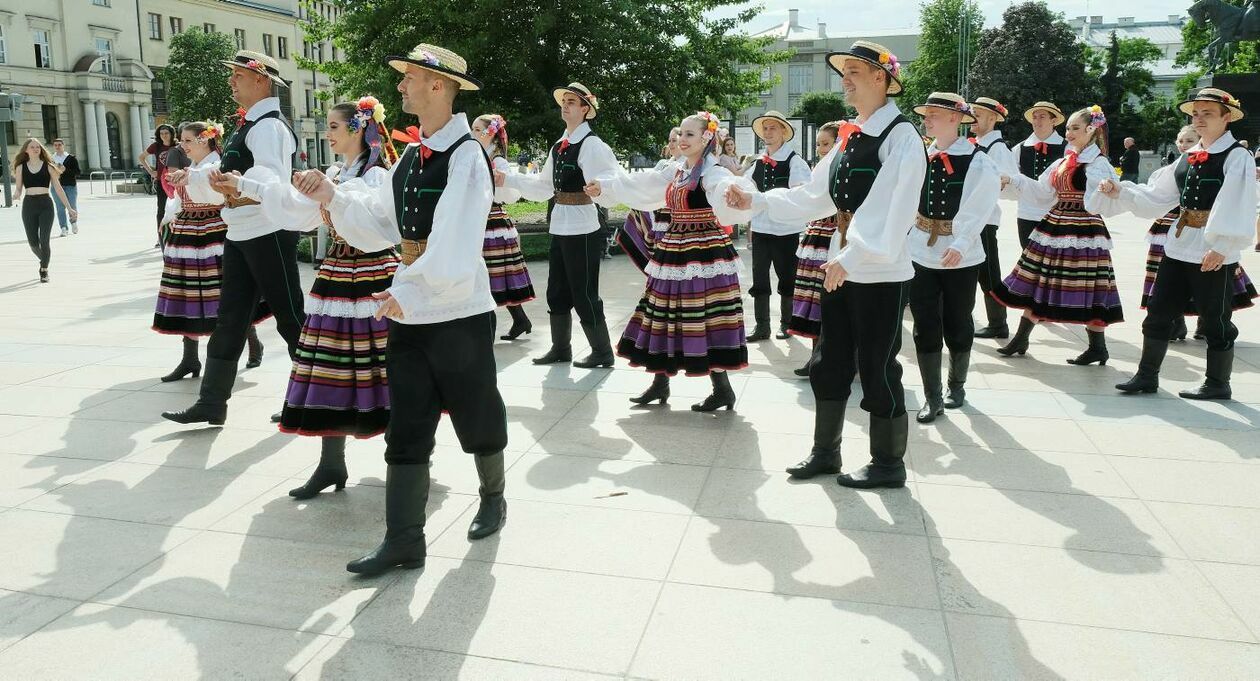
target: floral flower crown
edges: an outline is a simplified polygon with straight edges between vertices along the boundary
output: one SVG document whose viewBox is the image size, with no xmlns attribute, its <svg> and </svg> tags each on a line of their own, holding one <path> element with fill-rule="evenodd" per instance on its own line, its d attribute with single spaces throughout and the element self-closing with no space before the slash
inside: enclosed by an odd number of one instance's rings
<svg viewBox="0 0 1260 681">
<path fill-rule="evenodd" d="M 1098 105 L 1093 105 L 1088 109 L 1090 122 L 1087 127 L 1092 131 L 1104 126 L 1107 124 L 1107 120 L 1102 108 Z"/>
<path fill-rule="evenodd" d="M 494 114 L 496 115 L 492 115 L 486 127 L 486 132 L 493 136 L 498 136 L 500 132 L 506 128 L 507 122 L 501 115 Z"/>
<path fill-rule="evenodd" d="M 224 127 L 219 123 L 211 121 L 206 121 L 202 123 L 205 125 L 205 129 L 197 135 L 198 141 L 207 142 L 213 139 L 218 140 L 223 138 L 224 134 Z"/>
<path fill-rule="evenodd" d="M 881 52 L 879 55 L 879 63 L 885 68 L 895 77 L 899 77 L 900 73 L 900 64 L 895 54 L 888 52 Z"/>
<path fill-rule="evenodd" d="M 365 126 L 374 123 L 383 123 L 385 119 L 385 107 L 373 96 L 364 96 L 357 101 L 355 114 L 347 122 L 347 128 L 352 132 L 356 132 Z"/>
<path fill-rule="evenodd" d="M 704 132 L 702 134 L 702 139 L 707 142 L 712 139 L 716 135 L 720 128 L 720 122 L 716 115 L 707 111 L 698 111 L 695 115 L 706 123 Z"/>
</svg>

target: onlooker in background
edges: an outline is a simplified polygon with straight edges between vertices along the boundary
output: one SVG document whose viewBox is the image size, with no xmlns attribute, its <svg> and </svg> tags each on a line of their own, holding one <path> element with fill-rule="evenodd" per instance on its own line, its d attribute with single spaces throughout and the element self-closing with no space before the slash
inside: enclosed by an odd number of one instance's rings
<svg viewBox="0 0 1260 681">
<path fill-rule="evenodd" d="M 165 213 L 166 200 L 174 194 L 174 188 L 169 186 L 166 181 L 166 177 L 169 170 L 166 164 L 166 153 L 176 146 L 176 132 L 174 126 L 167 124 L 158 125 L 155 135 L 155 139 L 138 158 L 139 165 L 146 170 L 154 180 L 157 198 L 156 222 L 159 230 Z M 149 156 L 153 156 L 154 164 L 150 165 Z M 161 248 L 160 241 L 156 247 Z"/>
<path fill-rule="evenodd" d="M 1125 149 L 1120 161 L 1121 173 L 1121 181 L 1125 181 L 1138 182 L 1140 163 L 1140 153 L 1136 146 L 1135 138 L 1127 137 L 1123 141 Z"/>
<path fill-rule="evenodd" d="M 727 169 L 737 176 L 742 174 L 743 171 L 737 151 L 737 146 L 735 138 L 729 135 L 723 134 L 723 138 L 721 144 L 721 151 L 718 160 L 718 164 Z"/>
<path fill-rule="evenodd" d="M 36 138 L 30 137 L 13 159 L 12 171 L 16 181 L 15 202 L 22 202 L 21 216 L 29 246 L 39 261 L 39 281 L 48 283 L 48 268 L 50 260 L 50 236 L 55 210 L 49 194 L 55 191 L 64 202 L 69 203 L 59 182 L 60 170 L 56 167 L 47 149 Z M 77 221 L 77 209 L 69 208 L 70 218 Z M 27 196 L 23 202 L 23 193 Z"/>
<path fill-rule="evenodd" d="M 192 161 L 185 152 L 182 146 L 178 142 L 182 134 L 183 128 L 191 123 L 182 121 L 176 128 L 176 145 L 168 151 L 164 160 L 168 172 L 187 168 L 192 165 Z M 174 198 L 174 191 L 169 196 Z"/>
<path fill-rule="evenodd" d="M 63 190 L 69 203 L 69 208 L 77 211 L 77 178 L 81 171 L 76 157 L 66 151 L 63 139 L 57 138 L 52 141 L 54 152 L 52 157 L 55 164 L 61 171 L 59 178 Z M 61 237 L 68 235 L 67 206 L 60 200 L 60 194 L 54 193 L 53 197 Z M 69 220 L 69 227 L 77 235 L 77 214 Z"/>
</svg>

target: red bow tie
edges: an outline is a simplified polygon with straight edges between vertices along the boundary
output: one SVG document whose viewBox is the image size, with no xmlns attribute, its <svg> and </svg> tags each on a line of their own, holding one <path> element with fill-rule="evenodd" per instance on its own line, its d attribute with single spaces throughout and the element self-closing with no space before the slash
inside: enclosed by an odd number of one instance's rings
<svg viewBox="0 0 1260 681">
<path fill-rule="evenodd" d="M 419 144 L 419 153 L 421 157 L 422 161 L 429 159 L 433 152 L 430 148 L 425 145 L 422 140 Z"/>
<path fill-rule="evenodd" d="M 767 154 L 762 157 L 763 163 L 773 168 L 777 167 L 777 161 Z"/>
<path fill-rule="evenodd" d="M 408 143 L 421 143 L 421 135 L 418 126 L 408 126 L 403 130 L 393 130 L 391 134 L 392 139 Z"/>
<path fill-rule="evenodd" d="M 1070 149 L 1065 152 L 1065 159 L 1060 170 L 1060 174 L 1067 173 L 1069 174 L 1074 172 L 1077 168 L 1079 164 L 1078 159 L 1078 153 L 1074 150 Z"/>
<path fill-rule="evenodd" d="M 1038 142 L 1033 145 L 1036 152 L 1042 155 L 1049 155 L 1049 145 L 1045 142 Z"/>
<path fill-rule="evenodd" d="M 930 163 L 940 159 L 947 175 L 951 175 L 955 172 L 951 162 L 949 154 L 943 151 L 941 151 L 931 155 L 929 158 Z"/>
<path fill-rule="evenodd" d="M 973 144 L 977 144 L 978 141 L 976 137 L 969 137 L 967 138 L 968 142 L 969 142 Z"/>
<path fill-rule="evenodd" d="M 238 108 L 235 114 L 237 118 L 237 123 L 238 127 L 242 125 L 246 122 L 247 110 L 244 107 Z"/>
<path fill-rule="evenodd" d="M 559 153 L 564 153 L 570 145 L 569 139 L 565 138 L 567 139 L 562 140 L 559 146 Z"/>
<path fill-rule="evenodd" d="M 860 134 L 861 130 L 860 126 L 847 121 L 841 124 L 837 137 L 839 141 L 839 147 L 840 151 L 844 151 L 849 143 L 856 135 Z"/>
<path fill-rule="evenodd" d="M 1189 165 L 1196 166 L 1201 165 L 1209 159 L 1209 153 L 1206 151 L 1197 151 L 1199 152 L 1194 152 L 1187 155 L 1187 161 Z"/>
</svg>

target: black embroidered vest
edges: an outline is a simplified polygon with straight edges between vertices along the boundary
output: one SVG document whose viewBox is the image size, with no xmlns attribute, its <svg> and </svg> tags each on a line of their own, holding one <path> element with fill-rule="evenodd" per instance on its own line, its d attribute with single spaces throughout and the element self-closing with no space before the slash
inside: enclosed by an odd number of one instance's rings
<svg viewBox="0 0 1260 681">
<path fill-rule="evenodd" d="M 572 143 L 561 153 L 561 142 L 556 142 L 551 151 L 551 159 L 554 191 L 558 192 L 575 193 L 582 192 L 587 182 L 581 169 L 578 164 L 578 159 L 582 145 L 589 139 L 596 136 L 592 133 L 588 133 L 584 138 L 576 143 Z"/>
<path fill-rule="evenodd" d="M 1020 145 L 1019 169 L 1022 175 L 1037 179 L 1057 160 L 1063 157 L 1067 145 L 1066 141 L 1056 144 L 1047 143 L 1048 151 L 1044 154 L 1037 152 L 1035 145 Z"/>
<path fill-rule="evenodd" d="M 295 152 L 290 158 L 291 168 L 295 164 L 296 160 L 297 139 L 288 120 L 283 117 L 279 111 L 271 111 L 260 116 L 255 120 L 248 120 L 235 130 L 224 147 L 220 168 L 222 172 L 236 171 L 243 174 L 254 165 L 254 158 L 246 143 L 246 139 L 249 132 L 259 121 L 270 118 L 278 119 L 285 127 L 293 139 Z"/>
<path fill-rule="evenodd" d="M 776 188 L 788 188 L 791 170 L 791 162 L 796 155 L 796 151 L 792 151 L 786 159 L 777 162 L 775 166 L 771 166 L 764 161 L 764 157 L 758 159 L 753 166 L 752 178 L 759 191 L 764 192 Z"/>
<path fill-rule="evenodd" d="M 1181 157 L 1174 171 L 1175 179 L 1181 195 L 1180 205 L 1181 209 L 1198 210 L 1211 210 L 1225 178 L 1224 165 L 1229 154 L 1236 148 L 1241 147 L 1241 143 L 1236 140 L 1233 145 L 1221 152 L 1208 154 L 1207 160 L 1197 165 L 1190 165 L 1188 154 Z"/>
<path fill-rule="evenodd" d="M 952 220 L 959 210 L 964 182 L 975 153 L 979 151 L 979 147 L 969 156 L 948 156 L 954 173 L 948 174 L 941 156 L 929 161 L 919 204 L 919 213 L 925 217 L 935 219 Z"/>
<path fill-rule="evenodd" d="M 895 126 L 911 123 L 899 113 L 878 137 L 856 132 L 850 137 L 844 150 L 836 155 L 832 162 L 829 177 L 829 192 L 838 210 L 852 213 L 864 202 L 882 165 L 878 154 L 880 146 Z"/>
<path fill-rule="evenodd" d="M 402 238 L 410 240 L 425 240 L 431 235 L 436 207 L 449 179 L 448 169 L 451 157 L 460 146 L 472 141 L 484 155 L 484 148 L 473 140 L 470 133 L 466 133 L 443 151 L 432 150 L 428 159 L 422 158 L 419 145 L 409 145 L 398 162 L 398 170 L 394 173 L 392 181 L 396 219 Z"/>
</svg>

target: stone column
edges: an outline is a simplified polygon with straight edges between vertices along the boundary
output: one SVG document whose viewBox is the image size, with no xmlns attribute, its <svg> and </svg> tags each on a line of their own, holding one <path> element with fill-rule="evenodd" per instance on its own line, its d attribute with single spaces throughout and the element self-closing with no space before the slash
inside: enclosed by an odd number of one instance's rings
<svg viewBox="0 0 1260 681">
<path fill-rule="evenodd" d="M 104 102 L 99 100 L 94 103 L 96 124 L 100 164 L 98 167 L 107 170 L 112 169 L 108 132 Z"/>
<path fill-rule="evenodd" d="M 131 142 L 131 154 L 129 162 L 124 164 L 129 167 L 140 154 L 144 151 L 147 146 L 144 142 L 143 135 L 143 127 L 141 121 L 140 107 L 134 103 L 129 105 L 130 132 Z"/>
<path fill-rule="evenodd" d="M 149 104 L 139 104 L 140 114 L 140 122 L 142 134 L 141 139 L 141 150 L 147 147 L 149 142 L 153 139 L 153 135 L 154 131 L 150 125 L 151 116 Z"/>
<path fill-rule="evenodd" d="M 98 136 L 97 119 L 95 111 L 95 102 L 88 100 L 82 99 L 85 134 L 85 144 L 83 148 L 86 155 L 87 168 L 96 169 L 101 167 Z M 98 132 L 103 135 L 103 130 Z"/>
</svg>

